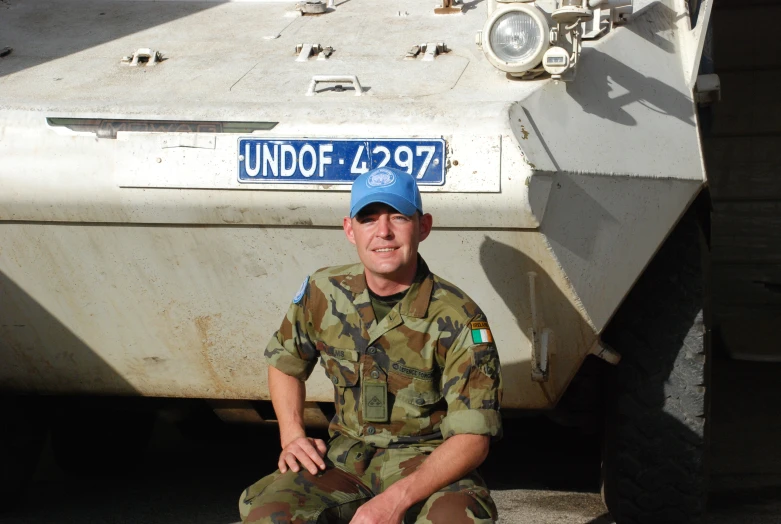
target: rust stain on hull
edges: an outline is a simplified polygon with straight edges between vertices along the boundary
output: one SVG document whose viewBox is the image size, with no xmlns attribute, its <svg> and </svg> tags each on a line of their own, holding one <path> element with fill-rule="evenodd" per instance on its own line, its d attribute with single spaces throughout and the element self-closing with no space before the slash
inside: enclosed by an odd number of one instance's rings
<svg viewBox="0 0 781 524">
<path fill-rule="evenodd" d="M 220 374 L 215 366 L 214 352 L 222 349 L 219 344 L 220 336 L 217 330 L 214 326 L 215 320 L 221 319 L 221 314 L 197 316 L 194 321 L 201 343 L 201 353 L 203 357 L 204 367 L 209 374 L 212 383 L 217 394 L 223 398 L 241 398 L 226 381 L 224 377 Z"/>
</svg>

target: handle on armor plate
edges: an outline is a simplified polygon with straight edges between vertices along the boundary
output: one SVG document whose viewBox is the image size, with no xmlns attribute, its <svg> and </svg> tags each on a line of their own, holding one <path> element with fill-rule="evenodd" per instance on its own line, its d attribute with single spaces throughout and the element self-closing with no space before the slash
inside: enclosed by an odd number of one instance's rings
<svg viewBox="0 0 781 524">
<path fill-rule="evenodd" d="M 363 89 L 356 75 L 314 75 L 309 85 L 306 96 L 314 96 L 316 87 L 318 83 L 340 83 L 338 82 L 350 83 L 353 85 L 355 92 L 355 96 L 361 96 L 363 93 Z"/>
</svg>

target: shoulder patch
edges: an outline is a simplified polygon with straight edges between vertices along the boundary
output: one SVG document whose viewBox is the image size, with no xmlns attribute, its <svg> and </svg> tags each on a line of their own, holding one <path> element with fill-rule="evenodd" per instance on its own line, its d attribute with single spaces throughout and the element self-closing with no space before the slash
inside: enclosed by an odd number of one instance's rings
<svg viewBox="0 0 781 524">
<path fill-rule="evenodd" d="M 293 300 L 293 304 L 298 304 L 302 299 L 305 294 L 309 280 L 309 276 L 307 276 L 302 283 Z"/>
<path fill-rule="evenodd" d="M 476 344 L 493 343 L 493 339 L 491 331 L 489 327 L 488 323 L 483 321 L 484 322 L 471 322 L 470 326 L 473 343 Z"/>
</svg>

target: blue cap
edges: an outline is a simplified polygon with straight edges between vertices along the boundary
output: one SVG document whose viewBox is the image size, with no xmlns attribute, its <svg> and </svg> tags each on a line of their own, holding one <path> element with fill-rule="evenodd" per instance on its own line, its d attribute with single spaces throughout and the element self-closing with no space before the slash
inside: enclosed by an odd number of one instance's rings
<svg viewBox="0 0 781 524">
<path fill-rule="evenodd" d="M 415 178 L 407 173 L 393 168 L 381 167 L 367 172 L 359 176 L 352 185 L 351 195 L 350 218 L 354 217 L 362 209 L 371 203 L 383 203 L 392 207 L 404 215 L 411 216 L 417 211 L 422 212 L 422 205 L 421 196 Z"/>
</svg>

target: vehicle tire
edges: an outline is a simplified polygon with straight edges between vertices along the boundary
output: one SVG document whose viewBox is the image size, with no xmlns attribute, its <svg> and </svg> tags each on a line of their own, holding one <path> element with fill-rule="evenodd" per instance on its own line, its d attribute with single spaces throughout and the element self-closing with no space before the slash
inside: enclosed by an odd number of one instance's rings
<svg viewBox="0 0 781 524">
<path fill-rule="evenodd" d="M 698 220 L 696 207 L 706 201 L 706 194 L 683 217 L 628 296 L 602 338 L 622 355 L 621 363 L 606 372 L 606 420 L 603 444 L 602 480 L 603 499 L 618 524 L 673 523 L 692 524 L 700 521 L 706 509 L 709 393 L 709 336 L 704 308 L 707 270 L 707 248 Z"/>
<path fill-rule="evenodd" d="M 546 412 L 546 416 L 552 421 L 560 426 L 577 429 L 581 435 L 600 436 L 602 431 L 602 422 L 604 418 L 603 407 L 603 386 L 605 369 L 609 364 L 593 356 L 588 356 L 584 361 L 553 410 Z"/>
<path fill-rule="evenodd" d="M 114 410 L 92 407 L 82 407 L 77 405 L 61 409 L 53 422 L 51 436 L 52 448 L 57 465 L 66 472 L 79 475 L 123 475 L 137 470 L 143 462 L 144 455 L 147 450 L 155 419 L 155 412 L 125 410 Z"/>
<path fill-rule="evenodd" d="M 26 491 L 33 477 L 47 434 L 49 415 L 46 402 L 42 399 L 36 397 L 14 396 L 1 396 L 0 401 L 0 451 L 2 455 L 0 462 L 0 511 L 11 509 L 23 500 Z"/>
</svg>

